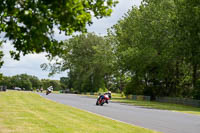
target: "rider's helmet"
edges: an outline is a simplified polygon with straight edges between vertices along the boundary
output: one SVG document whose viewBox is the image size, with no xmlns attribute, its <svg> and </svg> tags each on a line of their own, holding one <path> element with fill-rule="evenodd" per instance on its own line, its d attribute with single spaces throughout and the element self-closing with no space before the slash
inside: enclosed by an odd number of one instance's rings
<svg viewBox="0 0 200 133">
<path fill-rule="evenodd" d="M 106 92 L 108 93 L 110 100 L 111 98 L 111 91 Z"/>
</svg>

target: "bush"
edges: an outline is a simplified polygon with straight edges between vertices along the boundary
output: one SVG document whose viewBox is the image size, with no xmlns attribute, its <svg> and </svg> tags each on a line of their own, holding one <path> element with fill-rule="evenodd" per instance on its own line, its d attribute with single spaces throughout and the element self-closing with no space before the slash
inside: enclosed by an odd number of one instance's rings
<svg viewBox="0 0 200 133">
<path fill-rule="evenodd" d="M 102 89 L 104 88 L 99 88 L 98 93 L 103 93 L 108 92 L 108 89 L 106 88 Z"/>
<path fill-rule="evenodd" d="M 121 92 L 121 97 L 125 97 L 125 93 L 123 92 Z"/>
<path fill-rule="evenodd" d="M 128 84 L 127 82 L 127 86 L 126 84 L 124 91 L 126 95 L 132 94 L 136 95 L 140 95 L 143 94 L 144 88 L 144 86 L 142 82 L 138 80 L 133 78 Z"/>
<path fill-rule="evenodd" d="M 74 88 L 71 88 L 70 91 L 73 92 L 74 92 Z"/>
</svg>

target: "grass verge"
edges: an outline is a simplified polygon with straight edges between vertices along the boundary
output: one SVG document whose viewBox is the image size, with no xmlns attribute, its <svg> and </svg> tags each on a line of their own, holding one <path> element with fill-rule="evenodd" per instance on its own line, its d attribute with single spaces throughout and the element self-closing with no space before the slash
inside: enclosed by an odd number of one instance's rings
<svg viewBox="0 0 200 133">
<path fill-rule="evenodd" d="M 96 115 L 68 106 L 51 101 L 45 99 L 34 93 L 28 92 L 9 91 L 5 92 L 0 92 L 0 133 L 105 133 L 158 133 L 154 131 L 123 123 Z"/>
</svg>

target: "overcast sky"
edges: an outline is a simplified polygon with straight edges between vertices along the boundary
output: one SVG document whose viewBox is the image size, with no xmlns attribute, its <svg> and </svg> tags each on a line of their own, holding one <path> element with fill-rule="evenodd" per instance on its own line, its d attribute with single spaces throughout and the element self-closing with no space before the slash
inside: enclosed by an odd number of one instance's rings
<svg viewBox="0 0 200 133">
<path fill-rule="evenodd" d="M 41 79 L 45 78 L 54 79 L 60 79 L 60 77 L 67 76 L 67 75 L 66 71 L 61 74 L 57 74 L 52 77 L 48 77 L 48 71 L 42 71 L 40 67 L 41 63 L 48 63 L 48 61 L 45 57 L 45 54 L 32 54 L 24 56 L 20 58 L 20 61 L 16 61 L 10 58 L 9 50 L 12 49 L 10 42 L 7 42 L 3 47 L 4 54 L 5 54 L 3 58 L 4 62 L 4 65 L 0 69 L 0 73 L 3 73 L 3 75 L 8 76 L 12 76 L 17 74 L 21 74 L 25 73 L 30 75 L 34 75 Z M 119 0 L 119 2 L 115 8 L 111 16 L 109 17 L 98 20 L 94 18 L 93 21 L 94 22 L 92 26 L 88 27 L 88 32 L 94 32 L 99 35 L 106 35 L 107 29 L 111 27 L 115 24 L 116 24 L 119 19 L 123 17 L 126 12 L 133 6 L 138 6 L 141 2 L 141 0 Z M 55 34 L 55 38 L 58 40 L 65 40 L 70 37 L 67 37 L 63 34 L 58 34 L 60 33 L 56 30 Z"/>
</svg>

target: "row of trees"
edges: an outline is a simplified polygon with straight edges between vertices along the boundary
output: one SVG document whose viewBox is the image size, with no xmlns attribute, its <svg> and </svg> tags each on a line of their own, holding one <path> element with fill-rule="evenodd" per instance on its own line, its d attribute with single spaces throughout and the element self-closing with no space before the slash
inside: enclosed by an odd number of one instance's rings
<svg viewBox="0 0 200 133">
<path fill-rule="evenodd" d="M 144 0 L 140 7 L 140 8 L 135 7 L 127 13 L 125 17 L 114 26 L 111 31 L 111 36 L 114 36 L 114 40 L 116 45 L 116 55 L 123 71 L 130 73 L 131 81 L 127 83 L 127 93 L 144 94 L 154 96 L 177 96 L 190 97 L 200 99 L 199 73 L 200 57 L 200 22 L 199 24 L 200 16 L 200 1 L 180 0 Z"/>
<path fill-rule="evenodd" d="M 58 61 L 54 64 L 51 65 L 52 74 L 59 71 L 69 71 L 68 76 L 66 79 L 68 87 L 73 88 L 79 91 L 96 91 L 100 88 L 107 88 L 113 90 L 119 89 L 127 94 L 151 95 L 153 99 L 157 96 L 176 96 L 200 99 L 200 79 L 199 75 L 200 67 L 200 22 L 200 1 L 196 0 L 143 0 L 139 8 L 134 6 L 118 23 L 108 30 L 108 35 L 104 37 L 98 36 L 93 33 L 83 34 L 75 36 L 65 42 L 62 48 L 65 51 L 57 56 L 63 61 Z"/>
<path fill-rule="evenodd" d="M 32 90 L 39 89 L 41 88 L 46 89 L 50 86 L 53 86 L 54 90 L 60 90 L 65 88 L 66 86 L 63 84 L 59 82 L 61 81 L 57 80 L 43 79 L 39 80 L 36 76 L 33 76 L 25 74 L 20 74 L 22 75 L 16 75 L 11 77 L 5 76 L 2 77 L 0 81 L 0 86 L 7 86 L 8 89 L 13 89 L 15 87 L 19 87 L 26 90 Z"/>
</svg>

